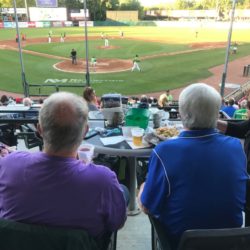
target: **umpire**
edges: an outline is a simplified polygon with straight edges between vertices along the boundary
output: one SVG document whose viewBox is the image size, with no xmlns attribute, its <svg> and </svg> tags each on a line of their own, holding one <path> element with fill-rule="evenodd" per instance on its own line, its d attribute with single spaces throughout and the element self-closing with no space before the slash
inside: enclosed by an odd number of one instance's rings
<svg viewBox="0 0 250 250">
<path fill-rule="evenodd" d="M 72 63 L 73 64 L 77 64 L 77 53 L 75 49 L 72 49 L 71 53 Z"/>
</svg>

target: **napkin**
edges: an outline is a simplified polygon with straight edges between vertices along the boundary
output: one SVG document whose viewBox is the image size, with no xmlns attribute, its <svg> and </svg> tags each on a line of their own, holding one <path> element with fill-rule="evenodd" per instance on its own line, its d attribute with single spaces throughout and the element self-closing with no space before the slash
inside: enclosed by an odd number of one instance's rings
<svg viewBox="0 0 250 250">
<path fill-rule="evenodd" d="M 126 139 L 122 136 L 114 136 L 110 137 L 100 138 L 100 139 L 104 146 L 108 145 L 112 145 L 117 144 L 125 140 Z"/>
</svg>

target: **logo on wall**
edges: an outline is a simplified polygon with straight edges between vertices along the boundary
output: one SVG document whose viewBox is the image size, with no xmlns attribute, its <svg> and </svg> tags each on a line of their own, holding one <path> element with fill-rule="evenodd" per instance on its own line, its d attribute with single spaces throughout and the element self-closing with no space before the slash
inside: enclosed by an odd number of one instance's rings
<svg viewBox="0 0 250 250">
<path fill-rule="evenodd" d="M 58 3 L 57 0 L 36 0 L 36 6 L 39 7 L 58 7 Z"/>
</svg>

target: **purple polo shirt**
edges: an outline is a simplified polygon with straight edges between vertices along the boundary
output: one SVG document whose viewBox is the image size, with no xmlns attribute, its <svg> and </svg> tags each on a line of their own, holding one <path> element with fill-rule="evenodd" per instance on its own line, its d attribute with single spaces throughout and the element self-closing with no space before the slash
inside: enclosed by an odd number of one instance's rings
<svg viewBox="0 0 250 250">
<path fill-rule="evenodd" d="M 124 223 L 126 219 L 126 206 L 124 198 L 118 182 L 115 173 L 106 167 L 92 164 L 86 165 L 79 161 L 73 158 L 53 157 L 41 152 L 33 153 L 18 151 L 0 159 L 0 217 L 17 221 L 36 224 L 42 224 L 65 227 L 84 229 L 94 236 L 99 236 L 105 231 L 114 231 L 120 228 Z"/>
</svg>

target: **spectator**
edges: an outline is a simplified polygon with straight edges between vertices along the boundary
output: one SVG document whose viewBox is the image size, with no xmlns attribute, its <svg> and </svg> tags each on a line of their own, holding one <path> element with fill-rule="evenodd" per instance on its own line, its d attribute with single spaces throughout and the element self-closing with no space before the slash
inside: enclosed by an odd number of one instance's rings
<svg viewBox="0 0 250 250">
<path fill-rule="evenodd" d="M 221 103 L 221 98 L 218 92 L 211 87 L 205 84 L 192 84 L 183 90 L 179 98 L 179 109 L 184 129 L 177 138 L 164 141 L 156 146 L 151 155 L 149 162 L 149 170 L 145 185 L 142 185 L 139 196 L 139 201 L 142 207 L 145 212 L 157 217 L 164 225 L 168 239 L 173 248 L 176 249 L 181 236 L 184 231 L 190 229 L 240 227 L 243 221 L 242 214 L 245 204 L 247 175 L 245 158 L 240 141 L 234 138 L 222 135 L 215 129 Z"/>
<path fill-rule="evenodd" d="M 31 107 L 33 103 L 31 99 L 27 97 L 23 99 L 23 105 L 26 106 Z"/>
<path fill-rule="evenodd" d="M 140 101 L 140 102 L 138 106 L 138 108 L 141 108 L 148 109 L 149 107 L 148 99 L 146 95 L 142 95 Z"/>
<path fill-rule="evenodd" d="M 2 95 L 0 99 L 0 101 L 1 105 L 6 106 L 7 106 L 9 102 L 9 98 L 5 95 Z"/>
<path fill-rule="evenodd" d="M 166 107 L 167 105 L 167 98 L 166 93 L 164 93 L 160 95 L 158 100 L 158 104 L 160 108 Z"/>
<path fill-rule="evenodd" d="M 84 90 L 83 95 L 83 97 L 85 100 L 87 102 L 89 111 L 97 111 L 99 110 L 97 106 L 97 99 L 94 89 L 90 87 L 86 87 Z"/>
<path fill-rule="evenodd" d="M 166 92 L 167 100 L 168 104 L 171 104 L 173 100 L 173 96 L 170 94 L 170 90 L 167 90 Z"/>
<path fill-rule="evenodd" d="M 229 105 L 225 107 L 221 110 L 223 111 L 229 116 L 232 118 L 236 109 L 234 106 L 235 103 L 233 98 L 230 98 L 228 104 Z"/>
<path fill-rule="evenodd" d="M 235 111 L 233 117 L 235 119 L 247 119 L 248 117 L 248 110 L 247 105 L 248 107 L 248 101 L 246 100 L 242 100 L 242 103 L 241 101 L 240 106 L 241 108 Z"/>
<path fill-rule="evenodd" d="M 90 163 L 86 165 L 77 159 L 77 150 L 87 130 L 87 123 L 88 111 L 86 102 L 82 99 L 73 94 L 63 92 L 59 92 L 52 95 L 46 99 L 40 110 L 38 128 L 43 138 L 44 144 L 44 152 L 38 152 L 34 153 L 26 152 L 15 152 L 8 155 L 0 161 L 0 200 L 1 218 L 30 223 L 73 228 L 81 228 L 87 231 L 90 235 L 98 237 L 103 235 L 106 231 L 114 231 L 122 227 L 126 219 L 126 206 L 124 196 L 120 186 L 114 173 L 106 167 Z"/>
</svg>

